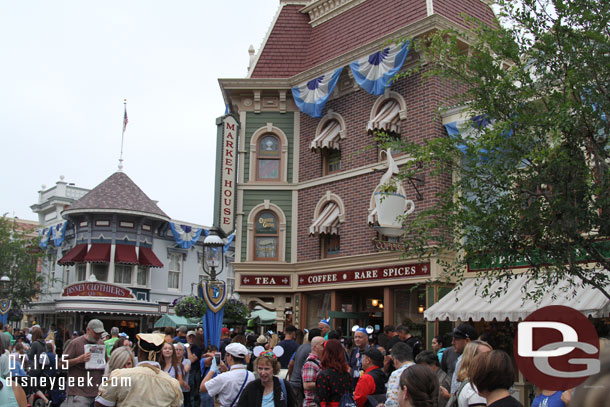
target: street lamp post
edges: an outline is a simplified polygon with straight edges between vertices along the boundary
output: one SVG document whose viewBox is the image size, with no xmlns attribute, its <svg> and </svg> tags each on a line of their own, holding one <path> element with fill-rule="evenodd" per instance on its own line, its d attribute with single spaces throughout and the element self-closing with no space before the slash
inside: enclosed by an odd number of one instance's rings
<svg viewBox="0 0 610 407">
<path fill-rule="evenodd" d="M 216 231 L 212 230 L 204 240 L 203 244 L 204 248 L 204 254 L 203 269 L 206 274 L 209 275 L 211 281 L 215 281 L 217 274 L 219 274 L 223 271 L 224 259 L 223 247 L 225 244 L 222 238 L 218 235 Z"/>
</svg>

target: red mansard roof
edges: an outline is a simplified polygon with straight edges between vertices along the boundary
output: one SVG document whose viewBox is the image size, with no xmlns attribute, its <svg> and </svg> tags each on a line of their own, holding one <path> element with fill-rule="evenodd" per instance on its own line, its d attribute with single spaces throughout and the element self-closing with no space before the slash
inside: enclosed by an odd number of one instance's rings
<svg viewBox="0 0 610 407">
<path fill-rule="evenodd" d="M 283 7 L 258 59 L 251 78 L 288 78 L 348 52 L 422 19 L 427 17 L 426 0 L 368 0 L 315 27 L 310 27 L 308 15 L 298 12 L 304 7 L 300 5 L 287 5 Z M 490 24 L 494 23 L 495 17 L 491 9 L 480 0 L 433 0 L 434 13 L 444 16 L 455 22 L 463 24 L 461 13 L 467 14 Z"/>
</svg>

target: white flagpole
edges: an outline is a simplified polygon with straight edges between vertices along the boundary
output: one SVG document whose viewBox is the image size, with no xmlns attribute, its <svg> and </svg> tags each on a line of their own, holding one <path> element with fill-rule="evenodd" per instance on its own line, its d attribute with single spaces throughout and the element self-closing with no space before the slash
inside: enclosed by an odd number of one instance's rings
<svg viewBox="0 0 610 407">
<path fill-rule="evenodd" d="M 118 168 L 121 172 L 123 168 L 123 147 L 124 135 L 127 123 L 128 123 L 128 119 L 126 109 L 126 105 L 127 101 L 128 100 L 124 99 L 124 115 L 123 126 L 121 142 L 121 148 L 120 153 L 119 164 Z"/>
</svg>

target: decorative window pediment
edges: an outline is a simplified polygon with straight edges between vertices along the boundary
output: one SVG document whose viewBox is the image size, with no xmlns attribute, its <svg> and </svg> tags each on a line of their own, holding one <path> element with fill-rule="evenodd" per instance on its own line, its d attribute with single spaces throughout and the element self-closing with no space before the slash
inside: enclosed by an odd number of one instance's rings
<svg viewBox="0 0 610 407">
<path fill-rule="evenodd" d="M 338 114 L 330 111 L 319 123 L 316 130 L 316 135 L 310 146 L 312 150 L 325 148 L 338 150 L 340 149 L 339 145 L 340 141 L 346 137 L 346 126 L 342 117 Z"/>
<path fill-rule="evenodd" d="M 340 197 L 327 191 L 326 195 L 319 201 L 314 212 L 314 217 L 309 230 L 311 234 L 317 234 L 338 235 L 340 226 L 341 223 L 345 222 L 345 209 Z"/>
<path fill-rule="evenodd" d="M 370 134 L 375 131 L 385 131 L 400 134 L 400 121 L 406 119 L 406 104 L 401 95 L 395 92 L 388 92 L 388 93 L 379 97 L 373 106 L 371 113 L 370 119 L 367 125 L 367 130 Z"/>
</svg>

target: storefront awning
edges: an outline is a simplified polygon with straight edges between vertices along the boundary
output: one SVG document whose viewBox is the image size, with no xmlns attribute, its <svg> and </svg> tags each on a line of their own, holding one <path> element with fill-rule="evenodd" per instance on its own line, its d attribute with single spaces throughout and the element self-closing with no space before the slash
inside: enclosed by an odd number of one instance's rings
<svg viewBox="0 0 610 407">
<path fill-rule="evenodd" d="M 316 149 L 327 148 L 339 150 L 339 142 L 341 138 L 341 126 L 337 120 L 331 120 L 326 122 L 324 126 L 320 132 L 311 143 L 311 149 Z"/>
<path fill-rule="evenodd" d="M 249 320 L 254 320 L 256 324 L 263 325 L 274 325 L 277 321 L 277 313 L 272 311 L 261 308 L 262 309 L 256 309 L 251 311 L 250 315 Z"/>
<path fill-rule="evenodd" d="M 338 234 L 338 228 L 340 224 L 340 208 L 335 202 L 331 202 L 326 205 L 317 218 L 315 219 L 310 227 L 310 234 Z"/>
<path fill-rule="evenodd" d="M 396 133 L 400 133 L 400 104 L 395 99 L 391 99 L 387 102 L 386 102 L 373 119 L 368 122 L 367 129 L 368 131 L 383 130 Z"/>
<path fill-rule="evenodd" d="M 494 299 L 482 296 L 482 288 L 477 290 L 477 279 L 473 278 L 466 279 L 461 286 L 455 288 L 423 313 L 428 321 L 448 319 L 452 321 L 482 320 L 489 321 L 495 320 L 500 321 L 508 320 L 513 321 L 524 319 L 533 312 L 543 307 L 551 305 L 561 305 L 573 308 L 588 316 L 599 318 L 610 315 L 610 301 L 598 290 L 589 286 L 576 288 L 576 295 L 572 296 L 574 289 L 570 288 L 568 282 L 560 283 L 548 292 L 543 298 L 536 302 L 529 300 L 523 301 L 524 293 L 534 288 L 527 285 L 528 275 L 523 274 L 510 281 L 506 293 Z M 492 285 L 490 293 L 505 284 L 496 282 Z M 478 287 L 483 287 L 485 283 L 479 280 Z"/>
<path fill-rule="evenodd" d="M 138 264 L 138 259 L 136 254 L 136 250 L 135 246 L 129 245 L 124 245 L 117 244 L 116 247 L 114 260 L 115 264 L 135 265 Z"/>
<path fill-rule="evenodd" d="M 87 254 L 84 258 L 84 262 L 97 263 L 110 263 L 110 257 L 111 245 L 107 244 L 93 243 Z"/>
<path fill-rule="evenodd" d="M 73 248 L 64 256 L 58 261 L 58 265 L 72 265 L 76 263 L 80 263 L 85 261 L 84 259 L 87 253 L 87 249 L 88 245 L 86 244 L 78 244 Z"/>
<path fill-rule="evenodd" d="M 163 267 L 163 264 L 154 253 L 151 248 L 141 247 L 139 249 L 139 265 L 146 267 Z"/>
</svg>

